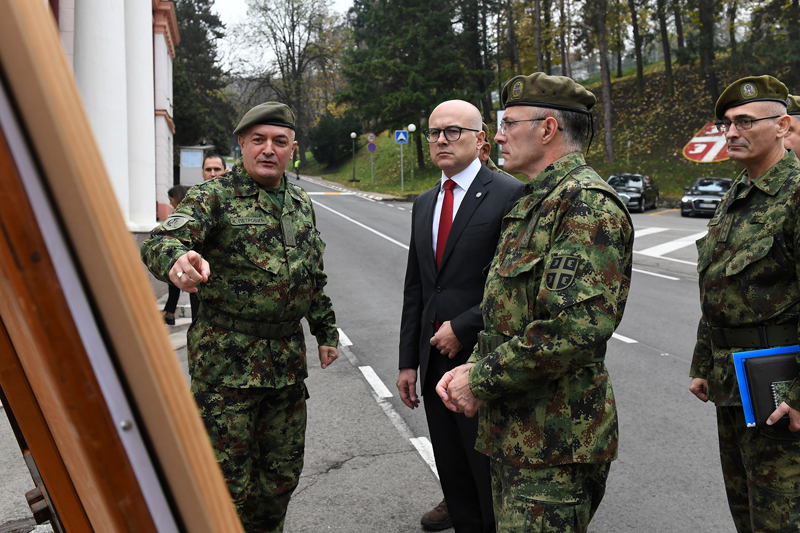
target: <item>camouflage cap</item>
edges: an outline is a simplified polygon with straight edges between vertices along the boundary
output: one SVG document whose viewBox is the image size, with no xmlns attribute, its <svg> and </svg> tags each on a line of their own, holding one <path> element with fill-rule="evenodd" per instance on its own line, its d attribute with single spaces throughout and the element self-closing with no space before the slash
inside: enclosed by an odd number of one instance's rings
<svg viewBox="0 0 800 533">
<path fill-rule="evenodd" d="M 501 100 L 505 107 L 523 105 L 552 108 L 589 114 L 596 101 L 595 95 L 570 78 L 561 76 L 552 76 L 539 72 L 526 76 L 520 75 L 511 79 L 502 89 Z"/>
<path fill-rule="evenodd" d="M 757 101 L 773 101 L 781 103 L 788 107 L 788 90 L 784 84 L 774 77 L 767 75 L 746 77 L 731 83 L 720 96 L 716 103 L 715 112 L 717 120 L 722 120 L 726 111 L 731 108 Z"/>
<path fill-rule="evenodd" d="M 789 98 L 789 105 L 787 113 L 790 115 L 800 115 L 800 96 L 789 95 L 788 100 Z"/>
<path fill-rule="evenodd" d="M 234 131 L 234 135 L 242 134 L 245 130 L 251 126 L 261 124 L 279 126 L 289 128 L 295 131 L 295 116 L 291 109 L 286 105 L 278 102 L 270 101 L 261 104 L 250 109 L 244 116 Z"/>
</svg>

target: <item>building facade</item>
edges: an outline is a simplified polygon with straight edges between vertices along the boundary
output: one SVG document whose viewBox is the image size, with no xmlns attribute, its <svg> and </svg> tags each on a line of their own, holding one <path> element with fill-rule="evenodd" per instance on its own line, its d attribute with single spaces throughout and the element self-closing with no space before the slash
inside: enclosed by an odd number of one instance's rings
<svg viewBox="0 0 800 533">
<path fill-rule="evenodd" d="M 171 212 L 166 191 L 173 185 L 173 137 L 175 130 L 173 119 L 172 68 L 176 46 L 180 40 L 174 2 L 163 0 L 46 0 L 51 7 L 58 25 L 64 50 L 71 64 L 86 110 L 119 204 L 130 231 L 136 234 L 146 234 Z"/>
</svg>

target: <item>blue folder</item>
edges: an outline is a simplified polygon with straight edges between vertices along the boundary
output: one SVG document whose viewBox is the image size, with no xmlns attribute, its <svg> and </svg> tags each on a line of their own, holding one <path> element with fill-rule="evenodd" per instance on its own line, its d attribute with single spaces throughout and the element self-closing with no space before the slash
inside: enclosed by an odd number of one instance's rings
<svg viewBox="0 0 800 533">
<path fill-rule="evenodd" d="M 735 369 L 739 386 L 740 394 L 742 400 L 747 427 L 756 427 L 756 422 L 754 414 L 751 396 L 744 365 L 745 360 L 751 358 L 800 352 L 800 345 L 794 345 L 781 347 L 734 353 L 733 356 Z"/>
</svg>

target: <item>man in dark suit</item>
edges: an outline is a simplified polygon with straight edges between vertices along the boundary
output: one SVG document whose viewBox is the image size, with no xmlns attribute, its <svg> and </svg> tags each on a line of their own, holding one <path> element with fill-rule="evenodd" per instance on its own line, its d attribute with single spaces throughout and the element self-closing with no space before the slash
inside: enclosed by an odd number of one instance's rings
<svg viewBox="0 0 800 533">
<path fill-rule="evenodd" d="M 474 450 L 478 421 L 449 411 L 435 393 L 436 383 L 446 372 L 464 363 L 472 352 L 483 323 L 479 307 L 485 280 L 483 270 L 492 260 L 500 232 L 502 218 L 522 195 L 523 183 L 511 176 L 491 171 L 479 161 L 479 153 L 485 141 L 479 110 L 467 102 L 454 100 L 442 103 L 431 114 L 425 136 L 429 143 L 432 161 L 443 171 L 441 183 L 418 197 L 413 208 L 411 241 L 406 275 L 400 340 L 398 389 L 402 400 L 411 410 L 419 405 L 417 390 L 417 370 L 437 467 L 446 503 L 423 516 L 422 524 L 430 529 L 450 528 L 448 516 L 457 532 L 495 532 L 488 458 Z"/>
</svg>

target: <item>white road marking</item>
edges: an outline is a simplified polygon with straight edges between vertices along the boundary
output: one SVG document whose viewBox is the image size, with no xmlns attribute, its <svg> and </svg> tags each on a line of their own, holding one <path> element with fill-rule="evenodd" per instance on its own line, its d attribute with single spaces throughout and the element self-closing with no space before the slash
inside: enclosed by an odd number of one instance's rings
<svg viewBox="0 0 800 533">
<path fill-rule="evenodd" d="M 613 332 L 612 337 L 622 342 L 630 344 L 637 343 L 639 342 L 637 341 L 629 338 L 618 334 Z"/>
<path fill-rule="evenodd" d="M 360 366 L 359 369 L 372 387 L 376 394 L 381 398 L 389 398 L 393 396 L 389 389 L 384 384 L 371 366 Z"/>
<path fill-rule="evenodd" d="M 307 191 L 308 196 L 319 195 L 355 195 L 355 193 L 349 192 L 329 192 L 315 191 L 311 192 Z"/>
<path fill-rule="evenodd" d="M 384 205 L 386 205 L 388 207 L 393 207 L 395 206 L 390 203 L 384 203 Z"/>
<path fill-rule="evenodd" d="M 352 346 L 352 342 L 350 340 L 341 328 L 336 328 L 338 329 L 339 337 L 339 341 L 340 345 L 345 346 Z"/>
<path fill-rule="evenodd" d="M 439 477 L 435 462 L 432 446 L 429 440 L 426 437 L 410 438 L 411 444 L 415 447 L 420 455 L 425 461 L 431 469 L 435 476 L 439 479 Z"/>
<path fill-rule="evenodd" d="M 313 201 L 314 204 L 327 210 L 359 226 L 391 242 L 407 250 L 409 249 L 409 246 L 402 243 L 374 229 L 369 227 L 364 224 L 353 219 L 325 205 L 318 202 L 319 201 Z"/>
<path fill-rule="evenodd" d="M 663 255 L 695 244 L 696 240 L 705 236 L 707 232 L 703 231 L 695 234 L 683 237 L 655 246 L 636 252 L 640 254 L 653 257 L 662 257 Z"/>
<path fill-rule="evenodd" d="M 379 392 L 375 389 L 375 385 L 370 382 L 373 388 L 373 393 L 378 404 L 382 409 L 403 438 L 409 441 L 419 453 L 421 457 L 431 469 L 438 480 L 439 478 L 438 472 L 436 468 L 431 444 L 426 437 L 415 437 L 410 428 L 401 416 L 394 408 L 391 402 Z M 352 365 L 358 367 L 369 381 L 369 379 L 364 369 L 369 369 L 383 388 L 388 393 L 388 397 L 393 397 L 391 395 L 370 366 L 360 366 L 356 357 L 346 345 L 340 345 L 340 351 L 343 352 Z M 341 329 L 339 329 L 340 333 L 346 337 Z"/>
<path fill-rule="evenodd" d="M 397 208 L 398 210 L 402 210 L 404 211 L 407 209 L 398 206 Z"/>
<path fill-rule="evenodd" d="M 635 238 L 637 238 L 645 236 L 663 232 L 668 230 L 668 228 L 651 227 L 649 228 L 644 228 L 640 230 L 635 230 L 634 232 Z"/>
<path fill-rule="evenodd" d="M 695 267 L 697 266 L 696 262 L 672 258 L 664 256 L 657 256 L 657 259 L 662 260 L 666 260 L 679 263 L 690 265 Z M 640 254 L 641 252 L 634 251 L 633 253 L 636 254 Z"/>
<path fill-rule="evenodd" d="M 635 268 L 632 269 L 632 271 L 640 273 L 645 274 L 675 281 L 680 280 L 680 278 L 665 275 L 648 271 Z"/>
</svg>

